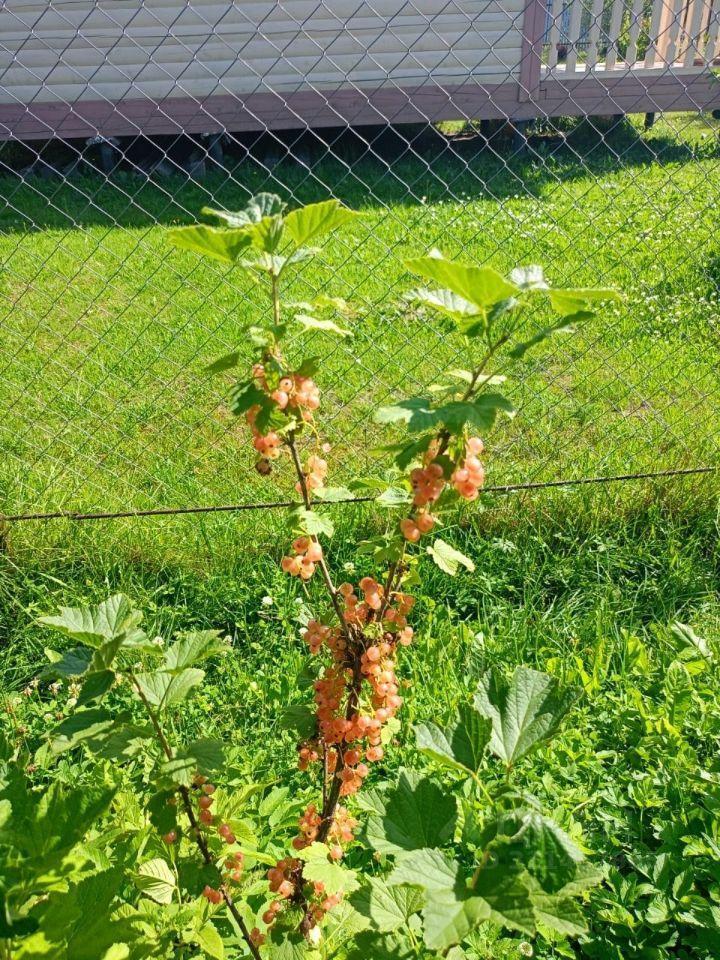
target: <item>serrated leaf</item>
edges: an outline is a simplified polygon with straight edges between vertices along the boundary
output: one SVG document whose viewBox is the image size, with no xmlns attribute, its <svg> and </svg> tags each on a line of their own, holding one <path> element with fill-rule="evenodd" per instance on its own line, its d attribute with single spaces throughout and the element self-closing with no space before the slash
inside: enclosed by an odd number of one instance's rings
<svg viewBox="0 0 720 960">
<path fill-rule="evenodd" d="M 45 652 L 49 659 L 54 656 L 49 666 L 44 669 L 41 674 L 41 678 L 70 677 L 82 676 L 88 669 L 93 657 L 92 651 L 85 647 L 76 647 L 64 652 L 62 655 L 46 648 Z"/>
<path fill-rule="evenodd" d="M 515 414 L 514 406 L 507 398 L 498 393 L 484 393 L 472 400 L 465 401 L 461 400 L 452 401 L 435 409 L 435 422 L 444 425 L 453 433 L 460 433 L 466 425 L 477 430 L 489 430 L 493 425 L 497 417 L 497 413 L 501 411 L 511 417 Z"/>
<path fill-rule="evenodd" d="M 414 771 L 402 771 L 396 788 L 387 791 L 383 798 L 383 813 L 371 815 L 366 828 L 368 840 L 373 849 L 382 853 L 392 853 L 442 845 L 452 837 L 457 817 L 456 799 L 445 792 L 428 778 Z"/>
<path fill-rule="evenodd" d="M 258 223 L 265 218 L 282 214 L 287 205 L 278 195 L 268 192 L 261 192 L 251 197 L 245 208 L 239 211 L 229 211 L 216 209 L 206 206 L 201 209 L 201 215 L 218 219 L 226 226 L 232 228 L 240 228 L 252 223 Z"/>
<path fill-rule="evenodd" d="M 512 270 L 509 276 L 510 280 L 522 290 L 547 290 L 549 286 L 546 280 L 542 266 L 534 265 L 529 265 L 516 268 Z"/>
<path fill-rule="evenodd" d="M 322 534 L 331 537 L 334 531 L 334 526 L 331 519 L 326 515 L 302 508 L 295 508 L 293 511 L 293 518 L 296 523 L 299 530 L 304 533 L 312 536 L 316 536 Z"/>
<path fill-rule="evenodd" d="M 390 486 L 384 489 L 375 499 L 375 503 L 381 506 L 390 507 L 404 506 L 410 503 L 412 498 L 410 493 L 406 488 Z"/>
<path fill-rule="evenodd" d="M 282 728 L 297 733 L 299 737 L 305 740 L 313 736 L 317 731 L 317 720 L 315 712 L 308 705 L 296 705 L 286 706 L 281 712 L 279 721 Z"/>
<path fill-rule="evenodd" d="M 441 538 L 437 538 L 432 545 L 426 548 L 428 553 L 440 569 L 452 576 L 456 575 L 460 566 L 461 565 L 471 572 L 475 569 L 474 562 Z"/>
<path fill-rule="evenodd" d="M 471 774 L 477 773 L 491 736 L 492 724 L 488 718 L 483 717 L 468 704 L 460 704 L 454 723 L 443 729 L 433 724 L 421 724 L 415 727 L 417 748 L 436 763 Z"/>
<path fill-rule="evenodd" d="M 105 670 L 91 672 L 85 676 L 80 694 L 78 698 L 78 705 L 82 706 L 95 700 L 98 699 L 111 689 L 115 681 L 115 672 L 106 668 Z"/>
<path fill-rule="evenodd" d="M 313 490 L 313 497 L 318 500 L 330 503 L 335 502 L 339 502 L 352 499 L 352 493 L 350 489 L 341 486 L 339 487 L 324 487 Z"/>
<path fill-rule="evenodd" d="M 426 905 L 423 911 L 425 944 L 429 949 L 443 951 L 462 940 L 476 926 L 490 917 L 490 910 L 487 903 L 468 889 L 460 864 L 436 849 L 424 849 L 401 855 L 389 878 L 391 884 L 421 885 L 427 892 Z"/>
<path fill-rule="evenodd" d="M 490 912 L 489 919 L 498 924 L 525 932 L 531 935 L 535 934 L 535 913 L 530 888 L 530 879 L 525 870 L 515 868 L 511 865 L 499 868 L 489 865 L 480 870 L 475 882 L 474 893 L 482 898 L 488 905 Z"/>
<path fill-rule="evenodd" d="M 226 649 L 219 630 L 204 630 L 188 632 L 180 635 L 167 649 L 164 656 L 163 670 L 169 672 L 176 672 L 191 666 L 221 652 Z"/>
<path fill-rule="evenodd" d="M 574 332 L 574 327 L 570 325 L 580 323 L 592 318 L 594 314 L 587 311 L 580 311 L 568 316 L 564 316 L 554 323 L 540 330 L 533 336 L 527 340 L 516 345 L 508 354 L 512 359 L 521 359 L 530 349 L 549 338 L 558 333 L 566 333 L 570 334 Z"/>
<path fill-rule="evenodd" d="M 620 296 L 616 290 L 609 288 L 579 288 L 577 289 L 549 289 L 548 296 L 553 309 L 562 316 L 567 316 L 587 310 L 589 305 L 599 302 L 621 300 Z"/>
<path fill-rule="evenodd" d="M 432 290 L 425 288 L 419 288 L 408 293 L 405 298 L 411 302 L 416 301 L 434 309 L 449 317 L 458 323 L 469 318 L 475 318 L 479 316 L 484 316 L 484 312 L 481 308 L 448 289 Z"/>
<path fill-rule="evenodd" d="M 413 914 L 417 913 L 424 905 L 425 895 L 421 887 L 405 885 L 391 885 L 381 878 L 369 878 L 365 884 L 350 896 L 350 902 L 359 913 L 370 920 L 373 928 L 381 932 L 392 932 L 403 928 Z"/>
<path fill-rule="evenodd" d="M 145 697 L 151 705 L 162 711 L 172 705 L 183 701 L 193 687 L 201 683 L 204 678 L 204 671 L 194 668 L 183 669 L 180 673 L 169 673 L 161 671 L 136 675 L 137 682 Z"/>
<path fill-rule="evenodd" d="M 252 240 L 246 228 L 229 230 L 219 229 L 201 224 L 177 228 L 168 231 L 167 238 L 169 243 L 179 248 L 214 259 L 226 264 L 234 264 L 242 252 L 250 247 Z"/>
<path fill-rule="evenodd" d="M 374 415 L 375 421 L 379 423 L 406 423 L 412 432 L 429 429 L 435 425 L 437 421 L 430 399 L 417 397 L 402 400 L 392 405 L 379 408 Z"/>
<path fill-rule="evenodd" d="M 341 205 L 340 201 L 335 198 L 321 202 L 307 205 L 290 212 L 285 218 L 286 229 L 298 247 L 302 246 L 321 237 L 342 225 L 355 219 L 359 214 Z"/>
<path fill-rule="evenodd" d="M 168 904 L 172 902 L 176 884 L 175 876 L 166 861 L 161 858 L 155 858 L 140 865 L 134 879 L 135 884 L 140 891 L 157 903 Z"/>
<path fill-rule="evenodd" d="M 115 714 L 102 708 L 87 708 L 75 712 L 61 722 L 51 735 L 50 747 L 53 753 L 57 754 L 73 748 L 85 741 L 106 735 L 112 730 L 117 721 Z"/>
<path fill-rule="evenodd" d="M 171 760 L 167 760 L 160 765 L 160 772 L 162 777 L 182 786 L 190 786 L 196 773 L 208 776 L 220 769 L 224 762 L 224 746 L 222 742 L 213 738 L 202 738 L 188 744 L 176 752 L 175 757 Z"/>
<path fill-rule="evenodd" d="M 448 260 L 441 256 L 427 256 L 408 260 L 404 264 L 411 271 L 435 282 L 477 307 L 487 309 L 502 301 L 506 300 L 518 293 L 518 286 L 504 278 L 492 268 L 467 265 Z"/>
<path fill-rule="evenodd" d="M 535 810 L 521 808 L 505 812 L 486 824 L 480 843 L 484 849 L 491 849 L 494 868 L 499 871 L 506 870 L 511 871 L 523 866 L 543 890 L 549 893 L 557 893 L 573 881 L 585 859 L 583 853 L 565 831 L 550 818 Z"/>
<path fill-rule="evenodd" d="M 337 862 L 329 860 L 329 848 L 323 843 L 312 843 L 309 847 L 297 852 L 296 856 L 304 861 L 303 875 L 307 880 L 317 883 L 322 883 L 326 892 L 331 895 L 342 892 L 349 893 L 357 889 L 358 885 L 355 871 L 349 869 Z"/>
<path fill-rule="evenodd" d="M 498 672 L 489 672 L 480 681 L 474 702 L 477 710 L 492 721 L 492 734 L 489 749 L 508 764 L 513 764 L 540 743 L 555 733 L 565 715 L 576 700 L 577 694 L 575 690 L 562 690 L 555 678 L 524 666 L 518 666 L 509 684 Z"/>
<path fill-rule="evenodd" d="M 347 948 L 347 960 L 410 960 L 418 957 L 417 948 L 408 937 L 403 935 L 401 931 L 391 934 L 383 934 L 373 931 L 366 930 L 359 932 Z"/>
<path fill-rule="evenodd" d="M 332 320 L 325 318 L 319 318 L 304 314 L 295 314 L 294 319 L 306 330 L 318 330 L 322 332 L 331 333 L 341 337 L 346 337 L 351 336 L 351 331 L 341 327 Z"/>
<path fill-rule="evenodd" d="M 208 922 L 198 929 L 194 935 L 198 944 L 206 955 L 216 960 L 224 960 L 225 954 L 223 940 L 219 933 L 212 923 Z"/>
<path fill-rule="evenodd" d="M 59 614 L 40 618 L 39 622 L 84 643 L 97 648 L 105 641 L 114 639 L 126 635 L 132 635 L 142 619 L 142 612 L 133 609 L 127 597 L 118 593 L 94 607 L 61 607 Z"/>
</svg>

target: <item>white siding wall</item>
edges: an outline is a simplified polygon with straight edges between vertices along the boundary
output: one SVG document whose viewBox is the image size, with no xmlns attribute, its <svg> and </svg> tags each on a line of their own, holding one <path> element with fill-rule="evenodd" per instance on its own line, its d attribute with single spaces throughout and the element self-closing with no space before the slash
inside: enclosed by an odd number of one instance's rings
<svg viewBox="0 0 720 960">
<path fill-rule="evenodd" d="M 0 0 L 0 103 L 63 102 L 149 98 L 156 100 L 173 95 L 199 97 L 225 93 L 244 94 L 266 90 L 293 92 L 309 87 L 337 89 L 346 82 L 359 86 L 413 86 L 423 82 L 460 83 L 470 74 L 487 84 L 518 78 L 524 0 L 373 0 L 367 3 L 356 0 L 241 0 L 218 2 L 211 0 L 55 0 L 51 3 Z"/>
</svg>

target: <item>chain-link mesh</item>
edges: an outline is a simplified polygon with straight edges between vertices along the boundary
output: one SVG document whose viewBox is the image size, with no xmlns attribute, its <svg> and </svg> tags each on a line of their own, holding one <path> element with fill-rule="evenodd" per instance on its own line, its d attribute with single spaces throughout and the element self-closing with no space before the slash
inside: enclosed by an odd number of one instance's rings
<svg viewBox="0 0 720 960">
<path fill-rule="evenodd" d="M 512 392 L 522 416 L 499 433 L 492 477 L 498 483 L 552 481 L 715 465 L 720 434 L 717 340 L 720 262 L 716 225 L 720 183 L 715 65 L 720 54 L 718 0 L 326 0 L 171 2 L 167 0 L 6 0 L 0 4 L 0 285 L 4 349 L 0 363 L 0 512 L 122 510 L 265 501 L 288 491 L 255 473 L 244 433 L 222 403 L 224 386 L 201 372 L 207 361 L 246 342 L 246 329 L 262 309 L 258 289 L 242 274 L 167 246 L 167 225 L 193 221 L 204 204 L 238 210 L 255 191 L 273 190 L 295 205 L 333 195 L 364 214 L 356 226 L 331 238 L 314 261 L 298 267 L 286 295 L 301 302 L 322 292 L 347 298 L 357 306 L 353 340 L 336 342 L 314 334 L 335 484 L 375 468 L 381 436 L 371 416 L 379 403 L 432 386 L 440 370 L 465 365 L 462 349 L 434 318 L 398 305 L 411 283 L 403 259 L 436 245 L 453 256 L 506 269 L 539 261 L 554 283 L 573 286 L 612 285 L 626 298 L 572 338 L 558 339 L 526 363 Z"/>
</svg>

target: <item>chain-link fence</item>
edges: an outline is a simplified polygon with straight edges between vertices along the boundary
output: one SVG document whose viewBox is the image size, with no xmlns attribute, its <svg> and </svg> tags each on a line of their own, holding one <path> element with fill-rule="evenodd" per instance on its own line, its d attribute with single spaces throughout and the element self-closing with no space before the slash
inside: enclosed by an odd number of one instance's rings
<svg viewBox="0 0 720 960">
<path fill-rule="evenodd" d="M 287 497 L 288 490 L 254 472 L 245 435 L 223 405 L 224 386 L 201 372 L 209 360 L 243 343 L 260 306 L 257 291 L 243 275 L 167 246 L 167 225 L 194 221 L 202 205 L 238 210 L 252 193 L 269 189 L 294 204 L 334 195 L 363 214 L 354 227 L 331 238 L 315 261 L 298 267 L 287 296 L 302 302 L 322 292 L 345 297 L 357 306 L 350 342 L 315 335 L 335 484 L 375 469 L 381 437 L 371 415 L 387 399 L 427 389 L 447 366 L 463 366 L 462 349 L 433 318 L 402 306 L 401 293 L 412 285 L 403 258 L 436 245 L 451 255 L 504 269 L 539 261 L 556 284 L 618 286 L 626 298 L 585 329 L 538 352 L 510 390 L 522 414 L 494 440 L 493 482 L 500 484 L 551 482 L 715 467 L 720 433 L 717 351 L 720 257 L 717 233 L 720 87 L 713 68 L 718 56 L 719 0 L 377 0 L 173 2 L 166 0 L 6 0 L 0 6 L 0 285 L 4 350 L 0 362 L 0 513 L 105 512 L 252 503 Z"/>
</svg>

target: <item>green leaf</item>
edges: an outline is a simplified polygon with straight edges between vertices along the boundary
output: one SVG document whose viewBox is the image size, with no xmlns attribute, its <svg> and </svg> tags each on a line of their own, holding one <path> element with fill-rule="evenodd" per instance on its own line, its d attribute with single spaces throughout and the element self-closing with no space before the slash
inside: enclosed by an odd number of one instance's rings
<svg viewBox="0 0 720 960">
<path fill-rule="evenodd" d="M 140 891 L 157 903 L 168 904 L 172 902 L 176 884 L 175 875 L 164 859 L 156 858 L 141 864 L 134 879 L 135 884 Z"/>
<path fill-rule="evenodd" d="M 442 423 L 453 433 L 460 433 L 466 425 L 478 430 L 489 430 L 495 422 L 498 412 L 502 411 L 511 417 L 515 415 L 515 410 L 511 402 L 500 393 L 484 393 L 469 401 L 452 401 L 436 409 L 435 413 L 436 423 Z"/>
<path fill-rule="evenodd" d="M 92 651 L 85 647 L 76 647 L 62 653 L 62 656 L 49 649 L 44 651 L 52 663 L 41 672 L 41 678 L 70 677 L 82 676 L 88 669 L 93 657 Z"/>
<path fill-rule="evenodd" d="M 437 537 L 432 546 L 426 548 L 428 553 L 440 569 L 452 576 L 456 575 L 461 564 L 471 572 L 475 570 L 475 566 L 472 560 L 471 560 L 442 539 Z"/>
<path fill-rule="evenodd" d="M 334 531 L 334 526 L 331 519 L 327 516 L 304 508 L 294 508 L 292 512 L 293 519 L 300 531 L 308 535 L 315 536 L 322 534 L 331 537 Z"/>
<path fill-rule="evenodd" d="M 608 288 L 589 288 L 587 289 L 552 289 L 548 291 L 548 296 L 554 310 L 563 316 L 567 316 L 587 310 L 588 306 L 595 303 L 605 301 L 619 301 L 621 297 L 616 290 Z"/>
<path fill-rule="evenodd" d="M 469 318 L 485 317 L 484 310 L 450 290 L 443 289 L 437 290 L 430 290 L 426 288 L 419 288 L 406 294 L 406 299 L 412 302 L 417 301 L 440 312 L 449 317 L 459 324 L 463 323 Z"/>
<path fill-rule="evenodd" d="M 224 651 L 226 647 L 218 630 L 203 630 L 181 634 L 178 639 L 167 648 L 164 658 L 163 670 L 170 672 L 177 672 Z"/>
<path fill-rule="evenodd" d="M 162 711 L 169 706 L 183 701 L 193 687 L 201 683 L 204 678 L 204 671 L 193 668 L 183 669 L 180 673 L 169 673 L 161 671 L 136 675 L 137 682 L 148 703 Z"/>
<path fill-rule="evenodd" d="M 161 777 L 183 786 L 190 786 L 196 773 L 208 776 L 212 774 L 222 767 L 224 760 L 224 746 L 221 741 L 211 738 L 202 738 L 188 744 L 177 752 L 173 760 L 166 760 L 160 767 Z"/>
<path fill-rule="evenodd" d="M 242 252 L 250 247 L 252 239 L 246 228 L 230 230 L 219 229 L 201 224 L 169 230 L 167 236 L 168 242 L 176 247 L 217 260 L 223 263 L 231 264 L 235 263 Z"/>
<path fill-rule="evenodd" d="M 418 912 L 424 906 L 425 896 L 421 887 L 406 885 L 389 885 L 384 879 L 370 877 L 364 885 L 350 896 L 350 902 L 359 913 L 369 919 L 373 928 L 381 932 L 391 932 L 404 928 L 412 915 Z"/>
<path fill-rule="evenodd" d="M 394 423 L 403 422 L 408 424 L 411 431 L 416 432 L 433 427 L 437 421 L 435 412 L 429 399 L 416 397 L 402 400 L 393 405 L 379 408 L 376 412 L 374 418 L 377 423 Z"/>
<path fill-rule="evenodd" d="M 78 705 L 82 706 L 94 700 L 98 699 L 108 692 L 115 682 L 115 674 L 113 670 L 106 669 L 89 673 L 84 680 L 80 694 L 78 698 Z"/>
<path fill-rule="evenodd" d="M 282 728 L 296 733 L 303 739 L 308 739 L 317 733 L 317 721 L 315 712 L 308 705 L 289 705 L 283 709 L 280 715 L 280 724 Z"/>
<path fill-rule="evenodd" d="M 100 647 L 103 641 L 134 634 L 138 625 L 142 619 L 142 612 L 133 609 L 127 597 L 118 593 L 96 606 L 83 608 L 61 607 L 58 615 L 42 617 L 39 622 L 51 627 L 68 636 L 94 647 Z"/>
<path fill-rule="evenodd" d="M 73 748 L 85 741 L 110 733 L 117 721 L 116 716 L 109 711 L 101 708 L 90 708 L 78 710 L 61 722 L 51 735 L 51 741 L 50 746 L 53 753 L 57 754 Z"/>
<path fill-rule="evenodd" d="M 670 628 L 672 635 L 684 645 L 695 649 L 705 658 L 709 660 L 712 659 L 712 653 L 706 640 L 698 636 L 691 626 L 675 621 Z"/>
<path fill-rule="evenodd" d="M 352 491 L 346 487 L 323 487 L 313 491 L 314 498 L 323 502 L 339 502 L 352 499 Z"/>
<path fill-rule="evenodd" d="M 474 701 L 477 710 L 492 721 L 492 735 L 489 749 L 510 766 L 527 754 L 542 741 L 551 737 L 557 730 L 563 718 L 575 701 L 577 694 L 575 690 L 561 690 L 556 678 L 523 666 L 518 665 L 509 684 L 498 672 L 490 672 L 481 679 Z"/>
<path fill-rule="evenodd" d="M 240 415 L 246 412 L 252 407 L 258 405 L 262 407 L 268 405 L 268 399 L 267 394 L 252 382 L 241 382 L 231 389 L 230 396 L 230 409 L 233 414 Z M 276 406 L 272 404 L 273 410 Z"/>
<path fill-rule="evenodd" d="M 414 850 L 442 845 L 452 837 L 457 817 L 456 798 L 443 790 L 429 779 L 414 771 L 401 771 L 397 786 L 382 797 L 383 812 L 370 816 L 366 828 L 368 840 L 373 849 L 382 853 L 396 853 L 403 850 Z"/>
<path fill-rule="evenodd" d="M 493 867 L 499 871 L 516 869 L 523 866 L 544 891 L 556 894 L 574 879 L 580 865 L 584 863 L 584 854 L 562 828 L 550 818 L 535 810 L 525 809 L 515 809 L 502 814 L 488 823 L 483 832 L 480 844 L 483 848 L 492 850 Z"/>
<path fill-rule="evenodd" d="M 402 487 L 388 486 L 376 497 L 374 502 L 378 505 L 391 508 L 400 506 L 404 506 L 410 503 L 412 499 L 411 493 L 407 489 Z"/>
<path fill-rule="evenodd" d="M 530 879 L 525 871 L 512 866 L 499 868 L 489 865 L 480 870 L 474 888 L 475 894 L 481 896 L 490 909 L 489 919 L 498 924 L 525 932 L 531 935 L 535 934 L 535 917 L 532 898 L 529 886 Z"/>
<path fill-rule="evenodd" d="M 508 354 L 512 359 L 520 359 L 532 348 L 545 340 L 558 333 L 574 333 L 574 328 L 569 324 L 583 322 L 594 317 L 593 312 L 581 311 L 569 316 L 564 316 L 554 323 L 540 330 L 529 339 L 516 345 Z"/>
<path fill-rule="evenodd" d="M 214 960 L 224 960 L 225 954 L 223 940 L 219 933 L 212 923 L 208 922 L 201 927 L 197 931 L 194 936 L 205 955 L 210 957 Z"/>
<path fill-rule="evenodd" d="M 546 280 L 542 266 L 534 265 L 523 266 L 513 269 L 509 276 L 510 280 L 521 290 L 547 290 L 549 286 Z"/>
<path fill-rule="evenodd" d="M 341 337 L 352 336 L 351 331 L 341 327 L 332 320 L 325 318 L 319 318 L 304 314 L 295 314 L 294 319 L 306 330 L 316 330 L 337 335 Z"/>
<path fill-rule="evenodd" d="M 491 736 L 492 724 L 490 720 L 482 716 L 468 704 L 463 703 L 459 707 L 455 720 L 451 725 L 443 729 L 433 724 L 421 724 L 415 727 L 417 749 L 439 765 L 448 767 L 467 773 L 476 774 L 478 770 Z"/>
<path fill-rule="evenodd" d="M 205 368 L 205 372 L 212 374 L 223 372 L 236 367 L 240 359 L 240 355 L 239 351 L 235 351 L 222 356 Z"/>
<path fill-rule="evenodd" d="M 427 435 L 411 442 L 393 445 L 387 449 L 398 451 L 395 457 L 395 462 L 400 469 L 405 470 L 410 464 L 413 461 L 428 449 L 433 438 L 431 435 Z"/>
<path fill-rule="evenodd" d="M 490 910 L 486 901 L 472 893 L 467 887 L 460 864 L 436 849 L 423 849 L 401 856 L 389 878 L 391 884 L 421 885 L 427 892 L 426 906 L 423 911 L 425 944 L 429 949 L 443 951 L 464 939 L 475 926 L 489 918 Z"/>
<path fill-rule="evenodd" d="M 253 196 L 243 210 L 234 212 L 217 209 L 205 206 L 201 210 L 201 216 L 214 217 L 226 226 L 232 228 L 239 228 L 254 223 L 258 223 L 265 218 L 282 214 L 287 205 L 278 195 L 268 192 L 262 192 Z"/>
<path fill-rule="evenodd" d="M 285 227 L 297 246 L 302 246 L 317 239 L 344 224 L 356 218 L 359 214 L 346 208 L 337 199 L 333 199 L 308 205 L 290 212 L 285 218 Z"/>
<path fill-rule="evenodd" d="M 297 852 L 296 856 L 304 861 L 303 875 L 306 879 L 316 883 L 323 883 L 325 890 L 328 894 L 335 894 L 341 892 L 349 893 L 357 889 L 358 885 L 355 871 L 349 869 L 340 864 L 329 859 L 329 847 L 323 843 L 315 842 Z"/>
<path fill-rule="evenodd" d="M 393 934 L 383 934 L 373 931 L 366 930 L 358 933 L 348 945 L 346 960 L 415 960 L 418 956 L 418 952 L 411 940 L 400 931 Z"/>
<path fill-rule="evenodd" d="M 489 267 L 480 267 L 462 264 L 448 260 L 440 255 L 416 258 L 406 261 L 406 267 L 412 272 L 438 283 L 471 304 L 484 309 L 488 309 L 498 303 L 512 297 L 519 292 L 518 287 L 504 278 L 496 271 Z"/>
</svg>

